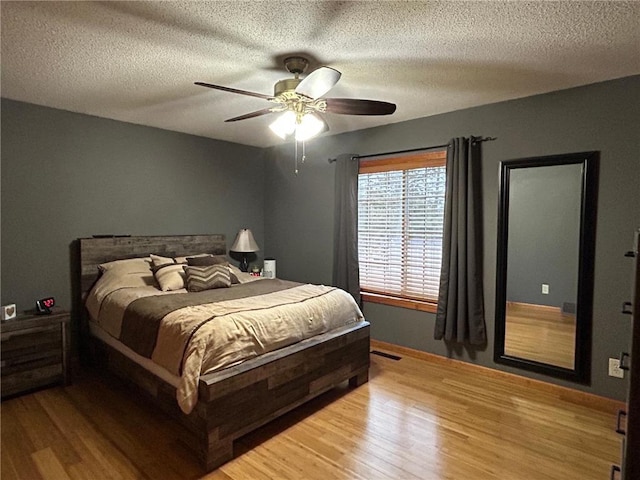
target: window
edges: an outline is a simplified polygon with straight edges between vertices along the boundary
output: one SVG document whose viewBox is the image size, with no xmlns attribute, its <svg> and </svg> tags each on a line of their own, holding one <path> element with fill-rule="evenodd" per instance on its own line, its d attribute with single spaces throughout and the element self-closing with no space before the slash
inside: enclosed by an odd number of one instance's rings
<svg viewBox="0 0 640 480">
<path fill-rule="evenodd" d="M 358 248 L 361 290 L 364 300 L 435 312 L 437 301 L 440 277 L 446 176 L 446 150 L 440 150 L 389 158 L 360 161 L 358 187 Z"/>
</svg>

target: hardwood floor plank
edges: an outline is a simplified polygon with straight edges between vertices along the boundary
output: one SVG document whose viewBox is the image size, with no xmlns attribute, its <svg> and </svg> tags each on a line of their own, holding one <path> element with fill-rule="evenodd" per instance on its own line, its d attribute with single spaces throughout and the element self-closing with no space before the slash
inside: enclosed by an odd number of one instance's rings
<svg viewBox="0 0 640 480">
<path fill-rule="evenodd" d="M 614 433 L 615 412 L 603 399 L 595 402 L 548 385 L 463 367 L 453 363 L 406 356 L 397 361 L 373 355 L 369 382 L 357 388 L 339 387 L 236 441 L 236 457 L 216 471 L 205 474 L 187 449 L 182 446 L 175 423 L 142 403 L 137 395 L 117 382 L 89 370 L 67 387 L 59 387 L 4 401 L 0 409 L 2 417 L 2 478 L 21 480 L 60 478 L 75 480 L 116 479 L 296 480 L 300 479 L 375 480 L 505 480 L 599 480 L 608 477 L 610 465 L 619 459 L 620 437 Z"/>
<path fill-rule="evenodd" d="M 30 438 L 36 449 L 36 451 L 50 448 L 63 466 L 79 463 L 81 460 L 74 447 L 65 437 L 62 431 L 53 424 L 47 413 L 39 402 L 39 396 L 33 395 L 20 396 L 20 403 L 25 414 L 21 415 L 20 420 L 23 425 L 26 435 Z"/>
<path fill-rule="evenodd" d="M 220 470 L 216 470 L 201 478 L 204 480 L 234 480 L 234 478 L 228 475 Z M 245 477 L 254 480 L 259 480 L 259 477 L 249 476 Z M 184 477 L 187 478 L 191 478 L 189 477 Z"/>
<path fill-rule="evenodd" d="M 19 420 L 21 414 L 18 410 L 20 403 L 15 399 L 16 401 L 3 402 L 1 408 L 2 417 L 1 428 L 2 441 L 1 444 L 2 456 L 0 457 L 2 461 L 0 475 L 3 479 L 27 479 L 41 480 L 42 478 L 37 469 L 30 454 L 36 450 L 36 449 L 24 430 L 22 425 Z"/>
<path fill-rule="evenodd" d="M 59 458 L 52 448 L 48 447 L 31 454 L 40 473 L 45 480 L 71 480 L 66 471 Z"/>
<path fill-rule="evenodd" d="M 118 390 L 111 390 L 115 383 L 101 384 L 92 380 L 90 390 L 78 389 L 71 392 L 73 403 L 78 411 L 90 420 L 95 430 L 117 449 L 118 456 L 123 455 L 127 463 L 118 462 L 124 475 L 130 467 L 135 471 L 142 472 L 151 479 L 183 479 L 187 475 L 197 475 L 202 472 L 195 465 L 183 472 L 176 471 L 174 465 L 182 463 L 182 459 L 176 455 L 176 449 L 189 457 L 181 447 L 171 448 L 167 446 L 176 440 L 177 435 L 174 430 L 167 433 L 167 427 L 158 421 L 162 416 L 148 411 L 146 403 L 139 402 L 140 398 L 120 386 Z M 127 402 L 123 402 L 123 394 L 127 396 Z"/>
<path fill-rule="evenodd" d="M 127 458 L 123 455 L 99 434 L 88 419 L 77 410 L 69 397 L 59 390 L 51 389 L 43 392 L 39 397 L 39 401 L 49 416 L 51 420 L 65 436 L 69 442 L 73 444 L 78 454 L 82 459 L 82 468 L 75 468 L 71 466 L 68 470 L 73 478 L 87 478 L 91 479 L 100 478 L 121 480 L 135 474 L 135 470 Z"/>
<path fill-rule="evenodd" d="M 443 366 L 442 371 L 446 372 L 451 367 L 460 373 L 467 372 L 469 379 L 494 379 L 497 385 L 501 385 L 506 395 L 517 391 L 526 393 L 532 388 L 536 391 L 536 395 L 550 395 L 576 405 L 581 405 L 594 410 L 599 410 L 609 414 L 616 415 L 617 411 L 626 407 L 624 402 L 603 397 L 551 383 L 498 370 L 452 359 L 433 354 L 372 339 L 371 347 L 391 354 L 402 355 L 425 361 L 432 367 Z M 439 371 L 430 369 L 430 373 Z"/>
</svg>

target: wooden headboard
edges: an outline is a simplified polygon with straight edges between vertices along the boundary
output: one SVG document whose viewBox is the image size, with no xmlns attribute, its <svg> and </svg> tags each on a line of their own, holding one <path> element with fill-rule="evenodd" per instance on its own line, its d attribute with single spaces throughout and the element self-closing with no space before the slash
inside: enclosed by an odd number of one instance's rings
<svg viewBox="0 0 640 480">
<path fill-rule="evenodd" d="M 123 259 L 148 256 L 152 254 L 170 257 L 182 256 L 201 253 L 226 254 L 226 239 L 224 234 L 209 234 L 205 235 L 150 236 L 113 237 L 103 238 L 79 238 L 80 262 L 80 298 L 84 299 L 99 275 L 98 265 L 107 262 Z"/>
</svg>

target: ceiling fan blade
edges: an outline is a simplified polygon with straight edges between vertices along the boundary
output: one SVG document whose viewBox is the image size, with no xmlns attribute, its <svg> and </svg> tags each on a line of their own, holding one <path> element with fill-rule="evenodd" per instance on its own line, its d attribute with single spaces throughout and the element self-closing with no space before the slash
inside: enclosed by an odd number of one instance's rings
<svg viewBox="0 0 640 480">
<path fill-rule="evenodd" d="M 216 89 L 233 93 L 251 96 L 268 100 L 272 100 L 274 96 L 259 93 L 242 90 L 232 88 L 228 87 L 211 84 L 200 82 L 193 82 L 197 85 L 209 88 Z"/>
<path fill-rule="evenodd" d="M 299 83 L 295 90 L 296 93 L 304 95 L 313 99 L 316 99 L 322 96 L 330 90 L 338 81 L 340 79 L 341 73 L 333 68 L 327 67 L 320 67 L 312 72 Z"/>
<path fill-rule="evenodd" d="M 271 108 L 266 108 L 261 110 L 260 110 L 236 117 L 225 120 L 225 122 L 233 122 L 237 121 L 256 117 L 270 113 L 272 113 Z"/>
<path fill-rule="evenodd" d="M 370 100 L 343 98 L 327 98 L 325 99 L 327 106 L 325 112 L 337 114 L 362 115 L 388 115 L 394 113 L 396 109 L 396 105 L 392 103 Z"/>
</svg>

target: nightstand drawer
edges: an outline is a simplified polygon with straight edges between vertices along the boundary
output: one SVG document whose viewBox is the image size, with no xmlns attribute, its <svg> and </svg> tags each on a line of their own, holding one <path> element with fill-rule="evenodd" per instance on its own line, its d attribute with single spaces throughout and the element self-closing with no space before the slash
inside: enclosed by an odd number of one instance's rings
<svg viewBox="0 0 640 480">
<path fill-rule="evenodd" d="M 52 346 L 56 346 L 61 349 L 62 330 L 60 324 L 22 331 L 18 331 L 3 333 L 0 338 L 1 344 L 2 362 L 3 366 L 7 360 L 34 353 Z"/>
<path fill-rule="evenodd" d="M 48 344 L 43 348 L 39 348 L 35 351 L 28 349 L 15 356 L 9 356 L 3 352 L 2 359 L 0 363 L 2 370 L 2 375 L 8 375 L 17 371 L 26 370 L 55 363 L 62 363 L 62 349 L 59 342 L 56 344 Z"/>
<path fill-rule="evenodd" d="M 55 383 L 61 382 L 63 378 L 63 366 L 60 360 L 58 362 L 47 366 L 30 369 L 2 376 L 1 383 L 2 397 L 8 396 Z"/>
</svg>

